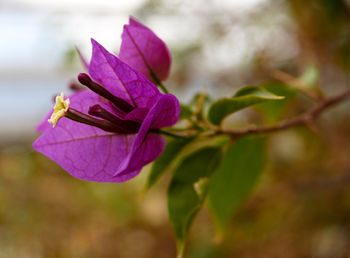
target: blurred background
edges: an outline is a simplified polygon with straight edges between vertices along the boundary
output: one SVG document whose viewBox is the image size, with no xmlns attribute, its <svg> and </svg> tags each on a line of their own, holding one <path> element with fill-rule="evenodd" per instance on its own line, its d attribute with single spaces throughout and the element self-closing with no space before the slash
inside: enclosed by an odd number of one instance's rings
<svg viewBox="0 0 350 258">
<path fill-rule="evenodd" d="M 239 87 L 269 80 L 287 81 L 311 68 L 326 95 L 334 95 L 349 87 L 350 63 L 350 0 L 192 0 L 130 0 L 126 1 L 92 0 L 49 1 L 39 0 L 0 0 L 0 257 L 176 257 L 175 239 L 167 215 L 165 196 L 168 177 L 164 178 L 146 194 L 142 195 L 148 168 L 135 179 L 123 184 L 102 184 L 80 181 L 71 177 L 47 158 L 33 151 L 30 146 L 36 136 L 35 126 L 52 106 L 52 97 L 63 90 L 67 91 L 67 85 L 83 70 L 75 50 L 77 46 L 88 59 L 91 51 L 90 42 L 91 36 L 117 54 L 120 47 L 122 26 L 128 22 L 128 16 L 132 15 L 155 31 L 169 46 L 173 57 L 171 76 L 165 85 L 186 103 L 196 92 L 205 91 L 215 98 L 230 95 Z M 319 134 L 314 134 L 305 129 L 290 130 L 273 135 L 269 144 L 269 163 L 259 185 L 234 217 L 225 237 L 218 242 L 210 216 L 205 210 L 200 213 L 192 229 L 187 256 L 196 258 L 215 257 L 294 257 L 337 258 L 350 257 L 350 122 L 349 103 L 345 103 L 327 112 L 318 122 Z M 292 116 L 311 107 L 315 103 L 299 95 L 286 108 L 283 115 Z M 242 120 L 259 119 L 257 114 L 247 112 Z"/>
</svg>

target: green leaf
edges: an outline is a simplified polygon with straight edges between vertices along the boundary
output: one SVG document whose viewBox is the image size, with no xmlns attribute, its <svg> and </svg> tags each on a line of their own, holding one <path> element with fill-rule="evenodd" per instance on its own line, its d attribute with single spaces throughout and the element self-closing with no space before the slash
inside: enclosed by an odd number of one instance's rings
<svg viewBox="0 0 350 258">
<path fill-rule="evenodd" d="M 202 149 L 186 157 L 180 164 L 175 171 L 170 183 L 168 191 L 168 207 L 169 217 L 173 225 L 178 244 L 178 249 L 179 253 L 183 252 L 185 240 L 193 220 L 195 216 L 202 206 L 204 198 L 198 195 L 195 188 L 195 184 L 202 178 L 210 177 L 210 176 L 218 166 L 221 160 L 222 154 L 221 148 L 216 147 Z"/>
<path fill-rule="evenodd" d="M 203 92 L 199 92 L 201 93 L 196 93 L 193 97 L 190 102 L 190 105 L 194 107 L 198 102 L 200 99 L 204 97 L 204 105 L 209 104 L 211 101 L 211 99 L 209 95 Z"/>
<path fill-rule="evenodd" d="M 204 200 L 207 194 L 209 182 L 209 178 L 207 177 L 202 177 L 193 185 L 194 189 L 196 192 L 199 198 L 199 199 Z"/>
<path fill-rule="evenodd" d="M 262 84 L 261 87 L 265 88 L 268 91 L 274 94 L 279 96 L 283 96 L 284 98 L 279 100 L 261 103 L 255 106 L 256 109 L 262 112 L 265 121 L 270 124 L 273 124 L 281 120 L 282 116 L 286 110 L 289 103 L 297 96 L 298 90 L 294 88 L 288 86 L 281 82 L 270 81 Z"/>
<path fill-rule="evenodd" d="M 264 147 L 265 139 L 262 137 L 245 137 L 238 140 L 232 145 L 228 149 L 225 154 L 222 164 L 212 176 L 209 186 L 209 192 L 208 194 L 210 206 L 212 212 L 219 231 L 222 232 L 228 224 L 232 216 L 242 202 L 251 192 L 254 186 L 258 180 L 259 176 L 264 168 L 265 160 Z"/>
<path fill-rule="evenodd" d="M 251 86 L 247 86 L 238 91 L 232 98 L 222 98 L 218 100 L 211 105 L 209 109 L 208 116 L 209 121 L 215 125 L 219 125 L 224 118 L 229 115 L 237 111 L 250 106 L 263 102 L 270 101 L 274 100 L 274 101 L 283 99 L 283 96 L 278 96 L 268 91 L 261 87 Z"/>
<path fill-rule="evenodd" d="M 308 66 L 303 73 L 299 79 L 302 83 L 302 84 L 311 89 L 314 90 L 318 88 L 319 73 L 318 69 L 314 66 Z"/>
<path fill-rule="evenodd" d="M 161 156 L 155 161 L 153 165 L 150 173 L 148 177 L 146 185 L 145 190 L 146 191 L 156 182 L 163 173 L 168 172 L 172 172 L 181 162 L 184 158 L 194 153 L 201 149 L 211 147 L 221 147 L 225 145 L 229 141 L 229 137 L 225 135 L 213 137 L 207 138 L 194 138 L 196 137 L 185 139 L 177 139 L 168 143 L 166 148 Z"/>
<path fill-rule="evenodd" d="M 307 67 L 303 73 L 298 79 L 300 87 L 298 89 L 306 95 L 314 99 L 319 100 L 323 98 L 324 98 L 324 94 L 320 87 L 319 86 L 318 81 L 319 83 L 319 70 L 314 66 L 311 65 Z"/>
<path fill-rule="evenodd" d="M 164 151 L 156 160 L 153 164 L 152 168 L 149 174 L 146 185 L 146 190 L 150 188 L 169 167 L 172 162 L 183 148 L 192 141 L 193 141 L 194 138 L 190 138 L 186 139 L 175 139 L 167 143 L 167 145 Z"/>
<path fill-rule="evenodd" d="M 206 92 L 202 92 L 197 94 L 192 98 L 191 104 L 193 108 L 193 112 L 195 116 L 197 121 L 203 121 L 204 119 L 204 115 L 203 115 L 207 107 L 210 102 L 210 98 L 208 94 Z"/>
<path fill-rule="evenodd" d="M 187 105 L 181 104 L 180 106 L 181 110 L 179 119 L 187 119 L 191 118 L 191 117 L 193 114 L 191 107 Z"/>
</svg>

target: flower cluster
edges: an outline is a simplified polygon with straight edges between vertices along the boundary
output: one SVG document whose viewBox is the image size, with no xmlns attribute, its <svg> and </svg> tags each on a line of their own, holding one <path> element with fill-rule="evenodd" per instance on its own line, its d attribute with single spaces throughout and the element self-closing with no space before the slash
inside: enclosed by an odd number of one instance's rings
<svg viewBox="0 0 350 258">
<path fill-rule="evenodd" d="M 63 93 L 57 97 L 54 109 L 38 127 L 38 131 L 43 134 L 34 142 L 33 148 L 56 162 L 74 177 L 84 180 L 103 182 L 123 182 L 136 176 L 144 166 L 157 158 L 165 148 L 165 138 L 158 133 L 161 128 L 174 125 L 178 120 L 180 111 L 179 102 L 174 95 L 161 93 L 155 85 L 168 77 L 171 61 L 170 53 L 166 45 L 149 29 L 134 19 L 130 18 L 129 24 L 124 26 L 122 41 L 119 58 L 109 52 L 96 41 L 92 39 L 92 58 L 86 65 L 89 74 L 81 73 L 78 77 L 79 82 L 88 89 L 78 90 L 66 99 Z"/>
</svg>

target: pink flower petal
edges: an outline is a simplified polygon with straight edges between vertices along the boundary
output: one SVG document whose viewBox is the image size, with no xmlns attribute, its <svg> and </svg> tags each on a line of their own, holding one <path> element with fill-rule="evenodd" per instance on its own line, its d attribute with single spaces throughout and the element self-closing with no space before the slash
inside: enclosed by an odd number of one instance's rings
<svg viewBox="0 0 350 258">
<path fill-rule="evenodd" d="M 106 182 L 121 182 L 127 180 L 136 175 L 140 170 L 129 171 L 128 175 L 125 174 L 120 177 L 115 177 L 114 174 L 122 162 L 128 155 L 135 139 L 135 135 L 118 135 L 101 130 L 91 126 L 75 122 L 66 118 L 62 118 L 58 123 L 55 128 L 47 128 L 42 135 L 33 143 L 33 148 L 42 153 L 60 165 L 65 170 L 73 176 L 79 179 L 91 181 Z M 82 112 L 86 113 L 89 106 L 95 104 L 101 104 L 97 95 L 89 91 L 81 91 L 70 98 L 72 107 Z"/>
<path fill-rule="evenodd" d="M 107 51 L 104 47 L 94 40 L 92 38 L 93 52 L 89 68 L 89 72 L 92 78 L 97 82 L 101 84 L 109 91 L 116 96 L 125 100 L 135 107 L 148 108 L 152 107 L 159 97 L 161 93 L 159 91 L 149 80 L 129 66 Z"/>
<path fill-rule="evenodd" d="M 134 19 L 130 17 L 129 25 L 125 25 L 122 36 L 122 42 L 119 55 L 120 59 L 144 75 L 153 82 L 156 82 L 152 75 L 153 73 L 157 78 L 158 80 L 162 81 L 167 79 L 170 71 L 171 59 L 170 51 L 164 42 L 159 38 L 151 30 Z"/>
<path fill-rule="evenodd" d="M 180 110 L 178 101 L 172 94 L 168 94 L 162 96 L 149 112 L 144 120 L 138 133 L 132 148 L 128 156 L 121 165 L 115 175 L 117 176 L 121 173 L 124 173 L 142 168 L 144 165 L 153 161 L 163 152 L 166 143 L 164 137 L 158 134 L 150 133 L 149 130 L 167 126 L 172 126 L 178 119 Z"/>
</svg>

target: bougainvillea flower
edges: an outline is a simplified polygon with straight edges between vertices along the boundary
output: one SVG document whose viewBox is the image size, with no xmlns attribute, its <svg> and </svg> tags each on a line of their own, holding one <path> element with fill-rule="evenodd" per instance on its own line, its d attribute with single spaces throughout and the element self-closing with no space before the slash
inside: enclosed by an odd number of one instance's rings
<svg viewBox="0 0 350 258">
<path fill-rule="evenodd" d="M 143 166 L 151 162 L 159 156 L 165 147 L 165 139 L 159 134 L 160 128 L 174 125 L 178 119 L 180 110 L 178 100 L 172 94 L 163 94 L 145 77 L 110 53 L 97 42 L 92 39 L 93 51 L 91 61 L 89 65 L 89 74 L 80 74 L 77 79 L 90 90 L 77 91 L 66 100 L 63 94 L 56 98 L 56 104 L 51 116 L 50 121 L 55 127 L 40 124 L 39 129 L 43 134 L 33 143 L 33 148 L 52 159 L 73 176 L 83 180 L 103 182 L 121 182 L 131 179 L 139 173 Z"/>
<path fill-rule="evenodd" d="M 124 25 L 122 36 L 122 42 L 119 55 L 120 59 L 147 77 L 147 78 L 156 83 L 167 79 L 170 71 L 171 59 L 170 51 L 164 42 L 154 34 L 155 33 L 142 24 L 131 17 L 130 17 L 128 25 Z"/>
</svg>

